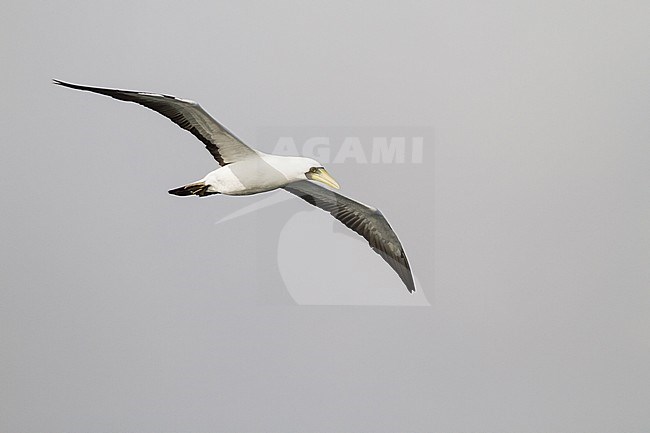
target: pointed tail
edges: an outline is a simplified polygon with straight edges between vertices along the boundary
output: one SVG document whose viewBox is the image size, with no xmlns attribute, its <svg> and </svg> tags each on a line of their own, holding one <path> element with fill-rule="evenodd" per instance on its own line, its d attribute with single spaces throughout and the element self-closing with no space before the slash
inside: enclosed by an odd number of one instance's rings
<svg viewBox="0 0 650 433">
<path fill-rule="evenodd" d="M 208 191 L 209 185 L 205 184 L 203 181 L 198 182 L 182 186 L 168 191 L 171 194 L 179 196 L 186 196 L 195 195 L 201 197 L 220 193 L 214 192 Z"/>
</svg>

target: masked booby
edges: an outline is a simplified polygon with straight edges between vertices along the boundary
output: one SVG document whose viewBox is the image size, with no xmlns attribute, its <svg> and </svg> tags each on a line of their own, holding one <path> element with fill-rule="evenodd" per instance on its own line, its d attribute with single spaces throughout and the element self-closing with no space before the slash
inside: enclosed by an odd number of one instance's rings
<svg viewBox="0 0 650 433">
<path fill-rule="evenodd" d="M 202 142 L 220 166 L 198 181 L 170 190 L 170 194 L 181 196 L 195 195 L 200 197 L 217 194 L 234 195 L 250 195 L 282 188 L 307 202 L 328 212 L 335 218 L 367 240 L 371 248 L 385 260 L 398 275 L 411 293 L 416 290 L 410 266 L 403 248 L 397 236 L 382 213 L 376 208 L 358 202 L 312 182 L 316 181 L 339 190 L 339 185 L 320 163 L 310 158 L 294 156 L 282 156 L 267 154 L 249 147 L 211 116 L 197 102 L 162 94 L 95 87 L 73 84 L 53 79 L 55 84 L 74 89 L 102 94 L 119 100 L 137 103 L 161 114 L 192 134 Z"/>
</svg>

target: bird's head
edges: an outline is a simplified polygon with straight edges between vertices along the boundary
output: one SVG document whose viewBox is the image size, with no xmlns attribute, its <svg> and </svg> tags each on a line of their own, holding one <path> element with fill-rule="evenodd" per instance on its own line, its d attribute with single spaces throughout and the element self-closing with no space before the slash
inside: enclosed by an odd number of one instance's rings
<svg viewBox="0 0 650 433">
<path fill-rule="evenodd" d="M 320 182 L 336 189 L 340 189 L 338 182 L 332 177 L 318 161 L 310 158 L 300 158 L 300 163 L 301 179 L 306 179 Z"/>
</svg>

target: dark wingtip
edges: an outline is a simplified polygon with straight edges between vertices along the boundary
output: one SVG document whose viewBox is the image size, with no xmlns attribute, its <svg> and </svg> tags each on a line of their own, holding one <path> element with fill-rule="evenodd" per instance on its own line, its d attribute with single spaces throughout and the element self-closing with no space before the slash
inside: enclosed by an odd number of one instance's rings
<svg viewBox="0 0 650 433">
<path fill-rule="evenodd" d="M 408 278 L 403 281 L 406 287 L 410 294 L 414 294 L 417 291 L 416 288 L 413 278 L 412 274 L 410 274 Z"/>
<path fill-rule="evenodd" d="M 85 86 L 77 84 L 75 84 L 63 81 L 56 79 L 52 79 L 53 83 L 53 84 L 58 85 L 69 88 L 79 90 L 94 91 L 101 90 L 99 89 L 95 89 Z"/>
<path fill-rule="evenodd" d="M 71 88 L 76 88 L 75 85 L 56 79 L 52 79 L 52 83 L 56 85 L 58 85 Z"/>
<path fill-rule="evenodd" d="M 416 288 L 413 274 L 407 260 L 406 263 L 406 272 L 398 272 L 399 275 L 406 287 L 410 294 L 414 294 L 416 292 Z M 406 260 L 405 254 L 404 259 Z M 404 271 L 404 269 L 401 270 Z"/>
</svg>

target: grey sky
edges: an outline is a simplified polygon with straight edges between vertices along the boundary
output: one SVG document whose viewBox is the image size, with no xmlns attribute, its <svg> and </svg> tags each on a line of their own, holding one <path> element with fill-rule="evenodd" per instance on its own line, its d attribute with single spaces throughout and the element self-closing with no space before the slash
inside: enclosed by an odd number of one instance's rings
<svg viewBox="0 0 650 433">
<path fill-rule="evenodd" d="M 0 432 L 212 431 L 318 432 L 647 432 L 650 428 L 650 200 L 650 106 L 648 2 L 216 2 L 45 2 L 9 0 L 0 15 L 2 186 L 0 302 Z M 364 134 L 390 126 L 408 132 L 428 130 L 421 164 L 329 164 L 328 169 L 344 187 L 341 192 L 382 209 L 404 243 L 424 298 L 411 298 L 392 271 L 360 239 L 345 235 L 325 216 L 296 198 L 220 224 L 216 221 L 264 197 L 176 198 L 166 191 L 201 177 L 215 166 L 197 139 L 146 108 L 50 85 L 51 78 L 102 86 L 162 92 L 196 100 L 250 145 L 270 152 L 276 143 L 264 142 L 269 130 L 330 129 L 333 137 L 351 128 Z M 308 268 L 314 292 L 303 274 L 285 275 L 300 240 L 300 232 L 325 245 Z M 292 289 L 318 303 L 353 303 L 375 284 L 390 305 L 431 303 L 426 307 L 298 305 Z M 284 220 L 303 232 L 282 229 Z"/>
</svg>

